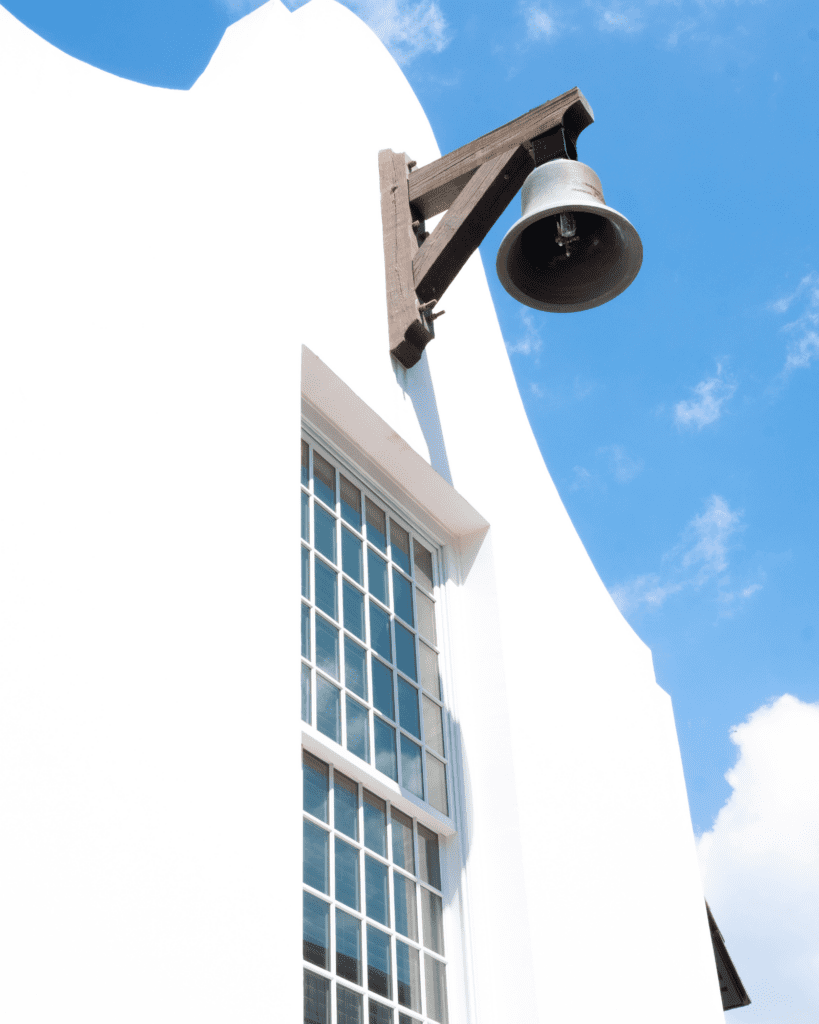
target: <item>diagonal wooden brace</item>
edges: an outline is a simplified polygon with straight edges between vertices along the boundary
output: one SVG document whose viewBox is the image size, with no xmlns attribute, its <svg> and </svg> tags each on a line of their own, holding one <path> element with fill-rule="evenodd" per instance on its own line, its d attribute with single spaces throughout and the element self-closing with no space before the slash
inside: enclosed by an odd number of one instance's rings
<svg viewBox="0 0 819 1024">
<path fill-rule="evenodd" d="M 412 173 L 407 155 L 387 150 L 379 152 L 379 166 L 387 293 L 390 353 L 407 368 L 416 364 L 434 333 L 431 310 L 508 205 L 534 167 L 561 154 L 576 159 L 576 137 L 594 119 L 590 107 L 579 89 L 574 89 Z M 429 238 L 424 231 L 424 219 L 447 211 Z"/>
</svg>

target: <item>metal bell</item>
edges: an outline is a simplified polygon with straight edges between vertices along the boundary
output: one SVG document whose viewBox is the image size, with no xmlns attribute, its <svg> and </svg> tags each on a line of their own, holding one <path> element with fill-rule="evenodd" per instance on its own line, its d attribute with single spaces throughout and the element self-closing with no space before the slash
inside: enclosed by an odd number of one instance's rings
<svg viewBox="0 0 819 1024">
<path fill-rule="evenodd" d="M 497 257 L 497 272 L 501 282 L 510 294 L 524 304 L 537 309 L 556 312 L 573 312 L 592 308 L 608 301 L 624 291 L 637 275 L 642 262 L 642 244 L 636 230 L 625 217 L 605 204 L 600 180 L 591 168 L 575 160 L 553 159 L 531 172 L 521 189 L 522 216 L 503 238 Z"/>
</svg>

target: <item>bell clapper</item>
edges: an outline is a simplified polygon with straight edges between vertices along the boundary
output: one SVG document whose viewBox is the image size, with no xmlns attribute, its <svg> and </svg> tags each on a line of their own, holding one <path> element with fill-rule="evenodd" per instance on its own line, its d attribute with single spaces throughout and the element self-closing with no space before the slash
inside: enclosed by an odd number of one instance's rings
<svg viewBox="0 0 819 1024">
<path fill-rule="evenodd" d="M 576 224 L 575 219 L 572 213 L 567 211 L 559 213 L 557 217 L 557 227 L 558 233 L 555 238 L 557 245 L 565 248 L 565 255 L 567 259 L 571 254 L 571 245 L 578 240 Z"/>
</svg>

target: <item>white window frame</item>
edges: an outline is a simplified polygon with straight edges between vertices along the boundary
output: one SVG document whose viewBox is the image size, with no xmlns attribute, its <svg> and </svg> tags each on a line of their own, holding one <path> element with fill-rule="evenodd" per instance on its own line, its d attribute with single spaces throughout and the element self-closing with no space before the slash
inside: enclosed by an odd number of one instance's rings
<svg viewBox="0 0 819 1024">
<path fill-rule="evenodd" d="M 438 641 L 445 711 L 446 749 L 451 770 L 448 779 L 449 819 L 417 799 L 313 728 L 301 723 L 303 748 L 439 834 L 444 905 L 444 928 L 448 967 L 447 980 L 450 1024 L 472 1024 L 476 1020 L 477 980 L 473 964 L 470 932 L 469 829 L 465 809 L 469 802 L 463 773 L 460 734 L 454 724 L 458 714 L 458 680 L 451 663 L 449 597 L 460 584 L 460 547 L 478 545 L 489 527 L 489 522 L 408 443 L 320 359 L 306 345 L 302 345 L 302 426 L 336 462 L 391 508 L 401 510 L 398 519 L 418 535 L 437 556 L 438 585 L 436 594 Z M 336 1003 L 331 1000 L 331 1022 L 336 1024 Z"/>
</svg>

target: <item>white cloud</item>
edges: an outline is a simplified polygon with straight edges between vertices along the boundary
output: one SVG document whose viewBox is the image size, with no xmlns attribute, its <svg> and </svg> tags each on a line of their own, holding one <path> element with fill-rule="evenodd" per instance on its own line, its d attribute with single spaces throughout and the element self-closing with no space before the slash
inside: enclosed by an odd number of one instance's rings
<svg viewBox="0 0 819 1024">
<path fill-rule="evenodd" d="M 588 470 L 581 466 L 574 466 L 574 477 L 569 489 L 573 491 L 588 489 L 592 487 L 594 480 L 593 476 Z"/>
<path fill-rule="evenodd" d="M 267 0 L 218 0 L 230 15 L 243 16 L 253 10 L 261 6 Z M 293 3 L 287 4 L 292 9 Z M 302 5 L 297 1 L 297 6 Z M 306 3 L 306 0 L 301 1 Z"/>
<path fill-rule="evenodd" d="M 669 596 L 682 590 L 687 583 L 680 583 L 662 582 L 659 574 L 647 574 L 625 583 L 616 585 L 611 589 L 611 595 L 623 614 L 644 604 L 656 608 L 661 606 Z"/>
<path fill-rule="evenodd" d="M 717 816 L 712 829 L 699 837 L 698 850 L 704 890 L 731 956 L 751 998 L 752 1006 L 734 1012 L 749 1024 L 812 1024 L 819 1019 L 819 776 L 819 704 L 805 703 L 787 694 L 753 712 L 745 722 L 731 729 L 731 739 L 738 749 L 737 764 L 725 775 L 733 792 Z"/>
<path fill-rule="evenodd" d="M 346 5 L 356 12 L 373 30 L 381 39 L 399 63 L 405 64 L 424 52 L 439 53 L 446 47 L 450 40 L 447 22 L 438 4 L 432 0 L 420 0 L 414 3 L 410 0 L 345 0 Z"/>
<path fill-rule="evenodd" d="M 620 445 L 609 445 L 598 450 L 598 454 L 604 455 L 608 457 L 610 472 L 618 483 L 627 483 L 634 479 L 641 471 L 644 465 L 642 460 L 631 458 Z"/>
<path fill-rule="evenodd" d="M 528 355 L 536 353 L 541 349 L 542 341 L 534 323 L 534 317 L 524 309 L 519 311 L 524 330 L 522 336 L 514 343 L 506 346 L 509 353 Z"/>
<path fill-rule="evenodd" d="M 618 3 L 613 6 L 606 8 L 597 7 L 598 15 L 597 28 L 602 31 L 631 33 L 639 31 L 643 28 L 642 12 L 636 7 L 632 6 L 625 8 Z"/>
<path fill-rule="evenodd" d="M 731 511 L 725 499 L 712 494 L 704 514 L 695 517 L 687 526 L 684 532 L 683 546 L 691 544 L 682 554 L 681 563 L 683 568 L 697 567 L 697 572 L 694 582 L 698 587 L 707 580 L 724 572 L 728 568 L 727 553 L 729 540 L 739 527 L 741 513 Z"/>
<path fill-rule="evenodd" d="M 531 382 L 530 385 L 530 391 L 533 396 L 539 399 L 543 399 L 545 396 L 545 392 L 543 388 L 535 382 Z"/>
<path fill-rule="evenodd" d="M 723 404 L 731 398 L 736 390 L 736 384 L 724 378 L 721 364 L 717 364 L 717 371 L 715 376 L 706 379 L 697 384 L 693 390 L 697 397 L 689 401 L 680 401 L 675 406 L 675 422 L 680 427 L 695 427 L 699 429 L 716 421 L 721 416 Z"/>
<path fill-rule="evenodd" d="M 554 19 L 542 8 L 535 3 L 522 4 L 528 39 L 535 40 L 553 37 L 556 31 Z"/>
<path fill-rule="evenodd" d="M 807 368 L 815 359 L 819 358 L 819 274 L 811 273 L 802 278 L 794 292 L 772 303 L 770 308 L 775 312 L 785 314 L 796 304 L 800 314 L 793 320 L 780 329 L 791 337 L 787 347 L 786 361 L 781 372 L 781 377 L 788 377 L 793 370 Z"/>
<path fill-rule="evenodd" d="M 741 529 L 741 512 L 733 512 L 724 498 L 713 494 L 708 501 L 704 512 L 691 520 L 683 530 L 680 542 L 662 557 L 665 568 L 664 574 L 650 573 L 613 587 L 610 594 L 624 614 L 642 605 L 656 608 L 661 606 L 669 596 L 689 587 L 697 589 L 728 572 L 728 552 L 732 536 Z"/>
</svg>

